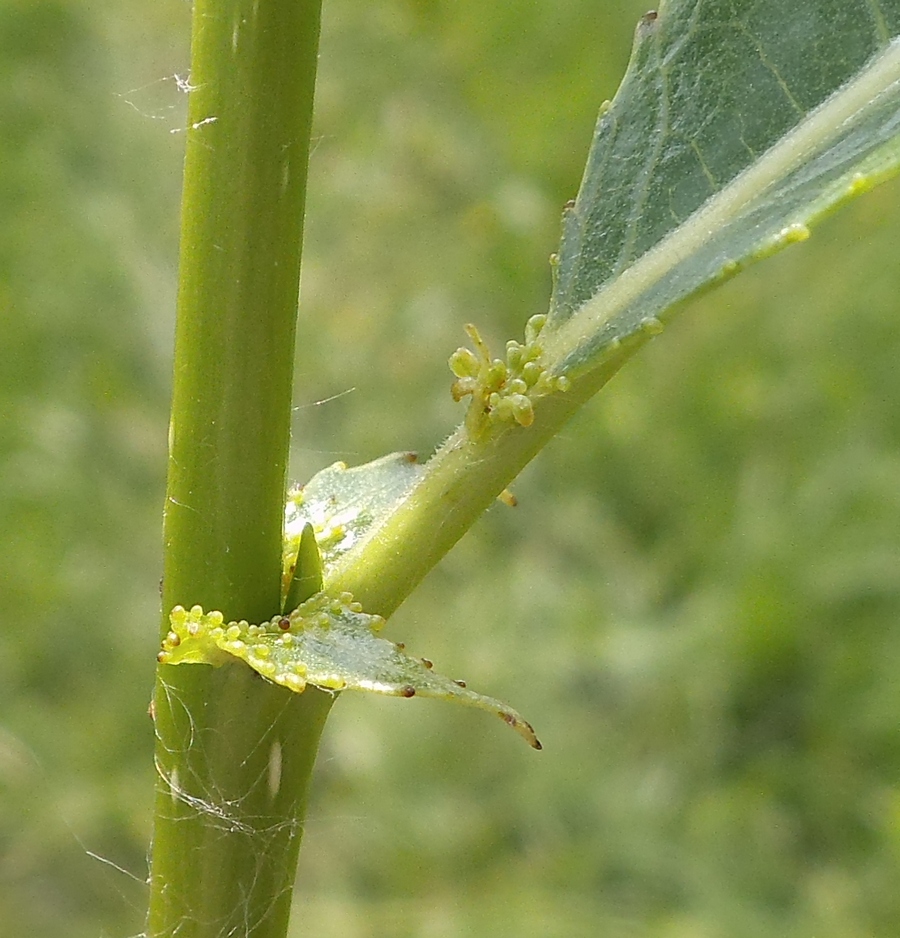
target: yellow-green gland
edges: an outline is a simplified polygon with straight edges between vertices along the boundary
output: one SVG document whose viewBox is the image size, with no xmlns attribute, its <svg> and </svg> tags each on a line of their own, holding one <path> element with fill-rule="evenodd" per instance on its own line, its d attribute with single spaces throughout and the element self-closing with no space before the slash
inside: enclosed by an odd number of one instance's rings
<svg viewBox="0 0 900 938">
<path fill-rule="evenodd" d="M 538 314 L 530 318 L 526 323 L 525 334 L 526 345 L 531 345 L 534 343 L 546 324 L 547 318 L 546 314 Z"/>
<path fill-rule="evenodd" d="M 458 378 L 464 379 L 477 377 L 481 364 L 475 354 L 469 349 L 464 347 L 460 347 L 451 355 L 448 362 L 451 372 Z"/>
<path fill-rule="evenodd" d="M 522 366 L 522 379 L 529 388 L 534 385 L 545 371 L 537 362 L 529 361 Z"/>
<path fill-rule="evenodd" d="M 499 390 L 507 380 L 509 374 L 509 370 L 504 362 L 498 359 L 494 359 L 487 368 L 484 377 L 484 388 L 488 392 Z"/>
<path fill-rule="evenodd" d="M 491 415 L 502 421 L 514 421 L 524 427 L 530 426 L 534 420 L 534 412 L 531 400 L 526 394 L 512 394 L 507 396 L 491 395 Z"/>
</svg>

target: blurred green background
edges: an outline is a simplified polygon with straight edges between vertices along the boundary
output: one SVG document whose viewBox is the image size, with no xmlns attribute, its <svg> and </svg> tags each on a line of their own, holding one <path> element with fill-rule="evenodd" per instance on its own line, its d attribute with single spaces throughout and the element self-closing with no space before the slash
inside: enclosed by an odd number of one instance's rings
<svg viewBox="0 0 900 938">
<path fill-rule="evenodd" d="M 306 933 L 331 938 L 623 936 L 639 938 L 859 938 L 900 933 L 900 595 L 900 316 L 900 183 L 860 200 L 796 247 L 704 298 L 624 371 L 517 482 L 518 509 L 495 507 L 393 619 L 389 633 L 478 689 L 507 699 L 535 723 L 546 749 L 535 755 L 496 720 L 438 703 L 345 695 L 334 712 L 319 762 L 295 902 Z M 158 586 L 184 101 L 174 76 L 188 73 L 189 4 L 181 0 L 0 0 L 0 932 L 7 935 L 126 938 L 142 931 L 153 780 L 150 699 L 158 622 Z M 301 479 L 339 458 L 355 464 L 403 447 L 428 453 L 462 415 L 449 396 L 446 359 L 473 320 L 496 346 L 545 307 L 562 203 L 575 194 L 599 102 L 615 92 L 645 0 L 484 3 L 480 0 L 327 0 L 303 280 L 293 478 Z"/>
</svg>

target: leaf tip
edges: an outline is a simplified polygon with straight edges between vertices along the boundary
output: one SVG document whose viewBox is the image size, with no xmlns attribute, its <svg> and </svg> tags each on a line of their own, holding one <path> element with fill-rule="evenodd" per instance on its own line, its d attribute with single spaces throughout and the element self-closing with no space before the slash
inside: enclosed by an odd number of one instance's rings
<svg viewBox="0 0 900 938">
<path fill-rule="evenodd" d="M 498 715 L 523 738 L 535 750 L 539 751 L 543 749 L 541 742 L 537 737 L 532 725 L 525 720 L 513 711 L 509 710 L 498 711 Z"/>
</svg>

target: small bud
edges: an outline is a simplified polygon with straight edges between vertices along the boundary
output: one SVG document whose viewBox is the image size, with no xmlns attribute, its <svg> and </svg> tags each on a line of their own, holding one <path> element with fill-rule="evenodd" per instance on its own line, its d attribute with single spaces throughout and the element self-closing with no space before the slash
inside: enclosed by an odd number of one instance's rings
<svg viewBox="0 0 900 938">
<path fill-rule="evenodd" d="M 545 326 L 547 318 L 546 314 L 538 314 L 530 318 L 526 323 L 525 334 L 526 344 L 529 345 L 533 344 Z"/>
<path fill-rule="evenodd" d="M 522 368 L 522 378 L 527 386 L 531 387 L 537 382 L 544 370 L 537 362 L 529 361 Z"/>
<path fill-rule="evenodd" d="M 509 371 L 505 363 L 498 359 L 494 359 L 488 367 L 485 375 L 484 384 L 486 390 L 491 391 L 500 389 L 508 378 Z"/>
<path fill-rule="evenodd" d="M 515 394 L 506 399 L 511 403 L 513 415 L 517 423 L 524 427 L 530 426 L 534 420 L 534 412 L 532 403 L 530 398 L 522 394 Z"/>
<path fill-rule="evenodd" d="M 464 397 L 470 394 L 474 394 L 478 387 L 478 383 L 477 379 L 470 377 L 459 377 L 451 386 L 451 395 L 455 402 L 459 402 Z"/>
<path fill-rule="evenodd" d="M 470 349 L 463 347 L 459 347 L 450 357 L 448 362 L 451 372 L 459 378 L 473 378 L 477 376 L 480 368 L 480 363 L 476 355 Z"/>
<path fill-rule="evenodd" d="M 516 372 L 520 369 L 526 347 L 521 345 L 514 340 L 510 340 L 507 344 L 507 364 L 509 369 Z"/>
<path fill-rule="evenodd" d="M 491 411 L 496 418 L 503 421 L 515 420 L 515 408 L 510 398 L 494 394 L 491 398 Z"/>
</svg>

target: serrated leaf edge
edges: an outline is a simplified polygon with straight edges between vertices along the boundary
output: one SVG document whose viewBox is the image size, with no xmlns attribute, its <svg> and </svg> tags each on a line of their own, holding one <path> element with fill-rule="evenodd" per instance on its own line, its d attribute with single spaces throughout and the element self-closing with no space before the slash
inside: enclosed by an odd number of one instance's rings
<svg viewBox="0 0 900 938">
<path fill-rule="evenodd" d="M 391 696 L 406 697 L 420 696 L 445 699 L 494 713 L 515 730 L 534 750 L 542 748 L 532 726 L 516 711 L 501 701 L 470 691 L 463 681 L 453 681 L 434 672 L 430 661 L 406 655 L 403 646 L 374 635 L 384 624 L 384 618 L 364 613 L 361 606 L 347 592 L 336 598 L 323 592 L 309 599 L 289 614 L 276 616 L 262 624 L 252 624 L 244 620 L 227 622 L 220 611 L 205 612 L 198 604 L 187 610 L 181 606 L 174 607 L 169 616 L 170 627 L 156 660 L 162 665 L 205 664 L 218 667 L 235 660 L 242 660 L 264 678 L 301 694 L 308 684 L 330 692 L 357 689 Z M 338 617 L 352 617 L 361 630 L 369 630 L 364 639 L 377 644 L 382 654 L 396 660 L 399 656 L 414 675 L 413 680 L 396 682 L 360 677 L 351 682 L 338 678 L 314 677 L 299 660 L 289 668 L 279 668 L 269 656 L 274 645 L 289 645 L 301 633 L 326 638 Z"/>
</svg>

